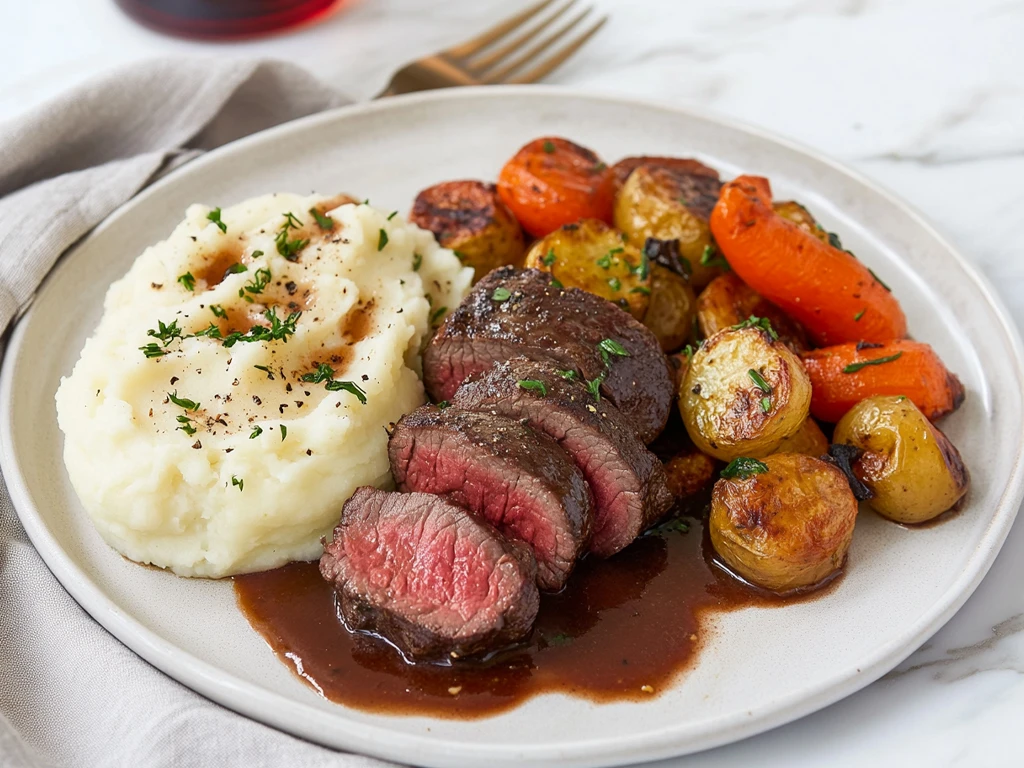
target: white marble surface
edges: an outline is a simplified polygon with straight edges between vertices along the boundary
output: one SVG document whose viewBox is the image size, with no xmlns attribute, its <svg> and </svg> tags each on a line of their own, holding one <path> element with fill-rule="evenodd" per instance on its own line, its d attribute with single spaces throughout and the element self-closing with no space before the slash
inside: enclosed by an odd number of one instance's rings
<svg viewBox="0 0 1024 768">
<path fill-rule="evenodd" d="M 933 219 L 992 280 L 1018 323 L 1024 322 L 1023 186 L 1012 181 L 1024 166 L 1024 2 L 1002 0 L 593 0 L 613 21 L 583 52 L 551 78 L 551 82 L 706 106 L 792 137 L 841 159 L 899 193 Z M 1018 524 L 986 581 L 952 621 L 892 674 L 839 704 L 771 733 L 694 757 L 658 764 L 665 767 L 786 766 L 1024 766 L 1019 727 L 1024 711 L 1024 525 Z M 8 118 L 99 70 L 151 55 L 274 56 L 306 65 L 357 99 L 370 97 L 402 61 L 462 39 L 523 4 L 520 0 L 360 0 L 319 26 L 254 42 L 229 44 L 192 43 L 158 36 L 134 25 L 108 0 L 2 0 L 0 24 L 7 32 L 0 54 L 0 119 Z"/>
</svg>

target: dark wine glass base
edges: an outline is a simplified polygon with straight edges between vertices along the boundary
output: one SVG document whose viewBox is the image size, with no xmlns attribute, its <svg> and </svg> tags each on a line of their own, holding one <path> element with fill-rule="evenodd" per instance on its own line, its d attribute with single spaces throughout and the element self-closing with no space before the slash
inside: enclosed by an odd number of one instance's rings
<svg viewBox="0 0 1024 768">
<path fill-rule="evenodd" d="M 264 35 L 312 22 L 336 9 L 345 0 L 116 0 L 117 4 L 133 19 L 154 30 L 181 37 L 205 39 L 230 39 Z"/>
</svg>

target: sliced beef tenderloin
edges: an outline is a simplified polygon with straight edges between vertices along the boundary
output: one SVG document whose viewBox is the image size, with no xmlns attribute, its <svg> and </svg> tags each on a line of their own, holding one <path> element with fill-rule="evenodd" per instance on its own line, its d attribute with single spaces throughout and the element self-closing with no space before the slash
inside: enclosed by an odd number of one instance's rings
<svg viewBox="0 0 1024 768">
<path fill-rule="evenodd" d="M 490 526 L 437 496 L 422 494 L 399 494 L 362 486 L 344 505 L 341 519 L 319 563 L 322 576 L 336 587 L 341 614 L 349 629 L 371 631 L 385 637 L 412 659 L 467 656 L 495 649 L 524 638 L 531 630 L 539 605 L 535 561 L 527 546 L 507 539 Z"/>
<path fill-rule="evenodd" d="M 515 358 L 505 363 L 497 363 L 488 373 L 465 382 L 453 396 L 452 407 L 525 421 L 534 430 L 550 436 L 575 462 L 590 486 L 594 502 L 594 526 L 588 550 L 606 558 L 627 546 L 644 530 L 663 516 L 674 502 L 668 489 L 663 465 L 641 442 L 627 419 L 607 400 L 596 401 L 582 381 L 567 378 L 558 372 L 553 364 Z"/>
<path fill-rule="evenodd" d="M 537 561 L 537 579 L 541 589 L 560 590 L 580 555 L 585 551 L 592 525 L 591 495 L 585 479 L 570 458 L 551 438 L 507 417 L 432 406 L 425 406 L 400 419 L 389 440 L 389 455 L 395 482 L 400 490 L 438 494 L 486 520 L 507 536 L 530 544 Z"/>
<path fill-rule="evenodd" d="M 559 369 L 573 370 L 600 389 L 600 393 L 620 409 L 645 443 L 652 441 L 664 427 L 672 405 L 673 393 L 669 366 L 655 336 L 629 314 L 604 299 L 577 289 L 563 289 L 552 283 L 550 275 L 539 270 L 504 267 L 490 272 L 448 317 L 424 352 L 423 366 L 426 389 L 436 401 L 449 400 L 466 377 L 488 371 L 494 363 L 518 356 L 555 363 Z"/>
</svg>

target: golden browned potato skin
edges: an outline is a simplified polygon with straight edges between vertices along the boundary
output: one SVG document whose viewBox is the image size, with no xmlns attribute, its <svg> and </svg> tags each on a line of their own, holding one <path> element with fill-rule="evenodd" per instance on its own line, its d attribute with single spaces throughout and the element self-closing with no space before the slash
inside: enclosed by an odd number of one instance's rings
<svg viewBox="0 0 1024 768">
<path fill-rule="evenodd" d="M 643 320 L 651 300 L 652 283 L 650 266 L 637 248 L 623 239 L 621 232 L 596 219 L 584 219 L 577 223 L 563 226 L 532 244 L 525 260 L 525 266 L 547 271 L 566 288 L 575 287 L 602 297 L 623 307 L 639 320 Z"/>
<path fill-rule="evenodd" d="M 722 268 L 700 264 L 706 247 L 712 244 L 709 222 L 711 211 L 717 201 L 721 183 L 716 177 L 701 174 L 689 173 L 658 166 L 640 166 L 632 172 L 615 197 L 614 224 L 628 236 L 630 242 L 642 247 L 648 238 L 679 241 L 680 254 L 690 263 L 692 288 L 699 291 L 716 276 L 722 273 Z"/>
<path fill-rule="evenodd" d="M 823 242 L 829 243 L 828 233 L 805 207 L 796 201 L 775 201 L 772 206 L 775 212 L 803 230 L 813 235 Z"/>
<path fill-rule="evenodd" d="M 715 469 L 715 460 L 709 456 L 692 447 L 678 452 L 665 464 L 667 484 L 669 489 L 677 499 L 684 499 L 695 495 L 711 483 Z"/>
<path fill-rule="evenodd" d="M 759 328 L 721 331 L 705 341 L 693 355 L 679 391 L 679 409 L 688 434 L 700 450 L 726 462 L 741 456 L 759 458 L 773 453 L 784 439 L 797 432 L 808 417 L 811 394 L 811 383 L 798 357 L 784 345 Z M 770 388 L 771 393 L 764 393 L 750 374 L 750 370 L 755 370 Z M 769 399 L 767 411 L 761 406 L 764 398 Z"/>
<path fill-rule="evenodd" d="M 671 352 L 681 347 L 687 340 L 691 333 L 696 312 L 696 298 L 686 279 L 665 267 L 652 263 L 650 267 L 651 271 L 651 289 L 650 303 L 643 320 L 644 324 L 655 334 L 664 352 Z"/>
<path fill-rule="evenodd" d="M 610 169 L 614 187 L 616 193 L 620 190 L 634 170 L 641 166 L 646 166 L 666 168 L 672 171 L 694 175 L 703 176 L 718 180 L 719 176 L 718 171 L 694 159 L 662 156 L 629 156 L 615 163 Z"/>
<path fill-rule="evenodd" d="M 943 433 L 929 421 L 909 399 L 904 397 L 879 396 L 862 401 L 851 409 L 836 426 L 833 442 L 855 446 L 864 452 L 853 465 L 854 473 L 876 494 L 867 503 L 883 516 L 901 523 L 912 524 L 925 522 L 950 509 L 966 494 L 969 484 L 969 474 L 958 451 Z"/>
<path fill-rule="evenodd" d="M 808 417 L 798 431 L 782 441 L 776 452 L 781 453 L 797 453 L 817 458 L 828 453 L 829 443 L 828 439 L 813 418 Z"/>
<path fill-rule="evenodd" d="M 795 352 L 800 353 L 810 349 L 806 333 L 800 324 L 790 318 L 778 307 L 763 298 L 745 283 L 732 271 L 714 279 L 699 295 L 697 301 L 697 311 L 698 323 L 702 334 L 707 337 L 745 321 L 752 316 L 767 318 L 782 341 Z"/>
<path fill-rule="evenodd" d="M 433 232 L 440 245 L 456 252 L 465 265 L 475 268 L 475 279 L 478 280 L 495 268 L 506 265 L 521 266 L 525 251 L 525 239 L 518 221 L 499 197 L 495 185 L 471 180 L 445 182 L 425 189 L 417 195 L 409 221 Z"/>
<path fill-rule="evenodd" d="M 842 472 L 821 460 L 799 454 L 775 454 L 762 460 L 769 471 L 746 478 L 721 479 L 714 485 L 709 522 L 711 542 L 718 556 L 743 579 L 778 593 L 815 586 L 842 567 L 854 531 L 858 505 Z"/>
</svg>

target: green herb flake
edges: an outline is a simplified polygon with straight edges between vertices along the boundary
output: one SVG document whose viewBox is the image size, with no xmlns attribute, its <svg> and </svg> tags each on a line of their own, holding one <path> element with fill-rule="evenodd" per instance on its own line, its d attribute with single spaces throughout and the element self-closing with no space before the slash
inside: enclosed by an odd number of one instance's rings
<svg viewBox="0 0 1024 768">
<path fill-rule="evenodd" d="M 542 265 L 550 267 L 555 263 L 556 257 L 555 251 L 552 247 L 541 259 Z"/>
<path fill-rule="evenodd" d="M 397 209 L 390 214 L 387 218 L 388 221 L 392 220 L 398 213 Z"/>
<path fill-rule="evenodd" d="M 552 154 L 556 151 L 556 147 L 554 143 L 549 140 L 545 140 L 542 145 L 543 151 L 548 154 Z"/>
<path fill-rule="evenodd" d="M 855 314 L 854 318 L 853 318 L 855 322 L 859 322 L 864 315 L 866 311 L 866 309 L 862 309 L 857 313 Z"/>
<path fill-rule="evenodd" d="M 236 263 L 228 267 L 225 274 L 240 274 L 248 271 L 248 267 L 244 264 L 240 263 Z"/>
<path fill-rule="evenodd" d="M 244 485 L 244 479 L 238 478 L 233 474 L 231 477 L 231 482 L 233 487 L 238 487 L 239 491 L 243 491 Z"/>
<path fill-rule="evenodd" d="M 705 246 L 700 259 L 700 265 L 710 267 L 719 267 L 725 269 L 729 269 L 729 265 L 727 261 L 714 244 L 709 244 Z"/>
<path fill-rule="evenodd" d="M 549 284 L 553 288 L 557 290 L 562 290 L 564 287 L 562 283 L 557 279 L 553 277 Z"/>
<path fill-rule="evenodd" d="M 573 638 L 565 633 L 559 633 L 542 638 L 549 647 L 563 647 L 569 645 L 573 642 Z"/>
<path fill-rule="evenodd" d="M 690 531 L 690 523 L 678 518 L 673 518 L 660 525 L 655 529 L 655 533 L 666 533 L 675 532 L 685 534 Z"/>
<path fill-rule="evenodd" d="M 423 261 L 422 255 L 418 253 L 414 253 L 413 260 L 413 271 L 419 271 Z"/>
<path fill-rule="evenodd" d="M 263 371 L 267 375 L 268 380 L 274 380 L 274 374 L 269 366 L 261 365 L 255 365 L 254 368 Z"/>
<path fill-rule="evenodd" d="M 280 428 L 281 434 L 281 440 L 282 442 L 286 439 L 287 435 L 287 431 L 288 431 L 286 426 L 282 424 Z"/>
<path fill-rule="evenodd" d="M 773 392 L 771 386 L 766 382 L 761 373 L 754 369 L 748 370 L 748 375 L 761 392 L 769 395 Z"/>
<path fill-rule="evenodd" d="M 138 349 L 143 352 L 146 358 L 154 358 L 163 356 L 170 353 L 169 351 L 154 342 L 140 347 Z"/>
<path fill-rule="evenodd" d="M 630 356 L 630 352 L 618 342 L 611 338 L 607 338 L 598 343 L 598 348 L 607 364 L 608 355 L 612 355 L 624 357 Z"/>
<path fill-rule="evenodd" d="M 839 236 L 833 232 L 827 232 L 828 244 L 832 247 L 840 250 L 844 250 Z"/>
<path fill-rule="evenodd" d="M 226 310 L 220 305 L 216 304 L 210 304 L 209 307 L 210 311 L 218 318 L 226 318 L 227 314 Z"/>
<path fill-rule="evenodd" d="M 493 292 L 491 297 L 492 301 L 503 302 L 507 300 L 511 297 L 511 292 L 506 288 L 498 286 Z"/>
<path fill-rule="evenodd" d="M 605 255 L 596 260 L 596 265 L 606 270 L 610 268 L 612 263 L 611 258 L 609 254 L 605 254 Z"/>
<path fill-rule="evenodd" d="M 602 374 L 602 375 L 592 380 L 585 381 L 588 392 L 594 397 L 595 401 L 600 402 L 600 388 L 606 376 Z"/>
<path fill-rule="evenodd" d="M 731 326 L 731 330 L 740 330 L 752 328 L 759 329 L 768 334 L 775 342 L 780 338 L 768 318 L 763 318 L 752 315 L 741 323 Z"/>
<path fill-rule="evenodd" d="M 194 401 L 186 398 L 179 398 L 175 389 L 174 393 L 167 393 L 170 401 L 175 405 L 182 408 L 187 411 L 196 412 L 200 407 L 200 403 Z"/>
<path fill-rule="evenodd" d="M 329 216 L 321 212 L 316 208 L 314 207 L 309 209 L 309 212 L 313 217 L 320 229 L 324 231 L 330 231 L 334 229 L 336 222 Z"/>
<path fill-rule="evenodd" d="M 651 295 L 651 290 L 644 286 L 638 286 L 633 288 L 630 292 L 631 294 L 636 293 L 646 295 Z"/>
<path fill-rule="evenodd" d="M 543 381 L 527 379 L 529 380 L 520 380 L 516 383 L 518 387 L 525 390 L 539 392 L 542 397 L 547 396 L 547 389 Z"/>
<path fill-rule="evenodd" d="M 285 220 L 276 234 L 274 239 L 276 248 L 279 254 L 289 261 L 293 262 L 298 260 L 298 253 L 309 243 L 309 239 L 289 239 L 289 230 L 293 228 L 300 228 L 303 224 L 290 211 L 284 214 Z"/>
<path fill-rule="evenodd" d="M 197 431 L 193 424 L 193 420 L 185 415 L 179 415 L 176 420 L 178 421 L 180 425 L 177 429 L 182 431 L 189 436 L 193 436 Z"/>
<path fill-rule="evenodd" d="M 444 318 L 448 308 L 446 306 L 442 306 L 433 312 L 431 316 L 431 326 L 435 325 Z"/>
<path fill-rule="evenodd" d="M 219 327 L 215 324 L 211 322 L 209 326 L 206 328 L 193 334 L 193 337 L 205 337 L 213 339 L 221 339 L 222 335 Z"/>
<path fill-rule="evenodd" d="M 869 272 L 876 282 L 878 282 L 886 291 L 891 292 L 892 289 L 877 275 L 874 271 L 869 268 L 868 270 Z"/>
<path fill-rule="evenodd" d="M 734 459 L 722 470 L 720 474 L 722 478 L 729 479 L 737 478 L 742 479 L 747 479 L 754 475 L 765 473 L 768 471 L 767 465 L 757 459 L 745 457 L 739 457 Z"/>
<path fill-rule="evenodd" d="M 317 384 L 333 380 L 334 375 L 334 371 L 332 367 L 326 363 L 320 363 L 315 371 L 310 373 L 305 374 L 300 377 L 300 381 Z"/>
<path fill-rule="evenodd" d="M 272 274 L 270 270 L 266 268 L 259 268 L 253 274 L 253 279 L 245 284 L 239 291 L 238 295 L 250 303 L 255 302 L 251 295 L 260 295 L 272 279 Z"/>
<path fill-rule="evenodd" d="M 249 436 L 249 439 L 254 439 L 260 436 L 264 432 L 261 426 L 257 425 L 252 431 Z"/>
<path fill-rule="evenodd" d="M 251 253 L 251 258 L 258 258 L 263 256 L 264 252 L 261 250 L 256 250 Z"/>
<path fill-rule="evenodd" d="M 556 370 L 555 372 L 564 379 L 570 380 L 574 380 L 578 379 L 578 373 L 574 370 Z"/>
<path fill-rule="evenodd" d="M 183 286 L 187 291 L 194 292 L 196 280 L 190 271 L 185 273 L 177 278 L 177 282 Z"/>
<path fill-rule="evenodd" d="M 166 348 L 175 339 L 182 339 L 183 335 L 181 330 L 178 326 L 176 320 L 167 325 L 158 320 L 158 329 L 149 329 L 146 335 L 158 339 Z"/>
<path fill-rule="evenodd" d="M 329 391 L 345 391 L 355 396 L 364 406 L 367 402 L 366 392 L 359 386 L 353 382 L 349 381 L 331 381 L 326 383 L 325 388 Z"/>
<path fill-rule="evenodd" d="M 446 400 L 442 400 L 435 405 L 439 410 L 443 410 L 450 407 L 451 403 Z"/>
<path fill-rule="evenodd" d="M 771 401 L 770 397 L 765 397 L 760 400 L 760 407 L 763 413 L 769 413 L 771 410 Z"/>
<path fill-rule="evenodd" d="M 301 311 L 290 313 L 286 319 L 282 320 L 277 316 L 275 308 L 271 308 L 264 313 L 264 317 L 270 322 L 270 327 L 258 325 L 254 326 L 246 333 L 236 331 L 223 338 L 223 346 L 230 348 L 239 342 L 251 343 L 255 342 L 280 340 L 287 342 L 288 338 L 296 332 L 296 323 L 301 315 Z"/>
<path fill-rule="evenodd" d="M 223 234 L 227 232 L 227 226 L 221 219 L 222 209 L 219 207 L 212 210 L 207 214 L 206 218 L 217 226 Z"/>
<path fill-rule="evenodd" d="M 609 285 L 613 291 L 620 291 L 622 286 L 621 281 L 618 277 L 612 277 L 607 281 Z"/>
<path fill-rule="evenodd" d="M 382 227 L 379 231 L 379 235 L 377 248 L 378 252 L 382 251 L 385 248 L 389 241 L 388 234 Z"/>
<path fill-rule="evenodd" d="M 902 356 L 902 352 L 898 352 L 892 355 L 874 359 L 849 364 L 843 369 L 843 373 L 848 374 L 855 373 L 868 366 L 873 366 L 880 365 L 896 361 Z"/>
</svg>

